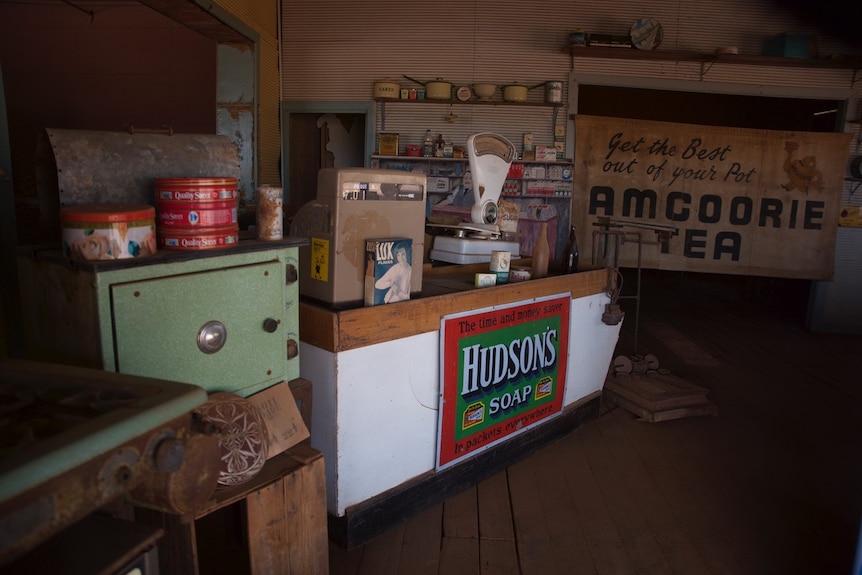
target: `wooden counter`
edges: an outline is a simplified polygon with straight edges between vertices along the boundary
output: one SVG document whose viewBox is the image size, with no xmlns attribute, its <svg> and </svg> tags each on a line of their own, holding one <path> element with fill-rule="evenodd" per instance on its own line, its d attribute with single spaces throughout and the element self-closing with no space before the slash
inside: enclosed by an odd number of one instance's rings
<svg viewBox="0 0 862 575">
<path fill-rule="evenodd" d="M 441 317 L 454 313 L 525 300 L 542 296 L 571 292 L 572 299 L 604 292 L 608 281 L 607 268 L 599 268 L 568 275 L 551 276 L 541 279 L 482 288 L 474 288 L 474 273 L 487 271 L 487 264 L 468 265 L 427 268 L 423 271 L 423 291 L 421 296 L 399 304 L 337 310 L 301 300 L 300 307 L 300 328 L 301 340 L 333 353 L 351 350 L 378 343 L 439 330 Z"/>
<path fill-rule="evenodd" d="M 610 298 L 606 294 L 609 270 L 602 268 L 485 288 L 474 288 L 474 274 L 488 270 L 487 264 L 424 268 L 422 293 L 408 301 L 372 307 L 335 307 L 300 299 L 301 376 L 314 384 L 312 447 L 324 453 L 329 537 L 349 548 L 362 543 L 395 524 L 490 475 L 560 436 L 598 417 L 600 397 L 621 326 L 604 325 L 600 318 Z M 446 316 L 520 302 L 571 293 L 568 336 L 568 358 L 561 413 L 446 469 L 436 470 L 440 410 L 441 360 L 441 322 Z"/>
</svg>

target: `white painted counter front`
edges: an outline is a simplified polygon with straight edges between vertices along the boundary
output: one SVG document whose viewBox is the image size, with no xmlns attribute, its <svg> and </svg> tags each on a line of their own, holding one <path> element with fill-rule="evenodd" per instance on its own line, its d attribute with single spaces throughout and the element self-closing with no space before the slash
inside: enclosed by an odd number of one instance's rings
<svg viewBox="0 0 862 575">
<path fill-rule="evenodd" d="M 347 509 L 435 469 L 440 385 L 440 333 L 439 329 L 341 351 L 330 351 L 306 341 L 301 330 L 302 352 L 301 376 L 313 382 L 313 410 L 311 446 L 324 453 L 328 510 L 331 515 L 342 517 Z M 563 410 L 601 392 L 621 327 L 602 324 L 601 316 L 609 299 L 604 292 L 573 298 L 570 317 L 569 356 Z M 412 321 L 408 313 L 402 321 Z"/>
</svg>

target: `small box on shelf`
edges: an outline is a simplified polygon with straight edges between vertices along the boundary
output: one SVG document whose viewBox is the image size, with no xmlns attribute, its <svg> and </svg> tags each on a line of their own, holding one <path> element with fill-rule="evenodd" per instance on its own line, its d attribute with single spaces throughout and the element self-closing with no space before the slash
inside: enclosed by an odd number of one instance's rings
<svg viewBox="0 0 862 575">
<path fill-rule="evenodd" d="M 504 183 L 501 195 L 504 196 L 520 196 L 520 186 L 519 182 L 512 180 L 508 180 Z"/>
<path fill-rule="evenodd" d="M 813 37 L 804 35 L 782 33 L 773 37 L 769 38 L 766 42 L 764 54 L 767 56 L 779 57 L 802 58 L 806 59 L 817 57 L 817 46 Z"/>
<path fill-rule="evenodd" d="M 520 163 L 511 163 L 509 169 L 507 178 L 514 179 L 520 179 L 524 177 L 524 164 Z"/>
<path fill-rule="evenodd" d="M 548 179 L 559 180 L 563 179 L 563 170 L 564 166 L 560 165 L 549 165 L 547 171 Z"/>
<path fill-rule="evenodd" d="M 397 156 L 399 148 L 399 133 L 379 133 L 379 154 L 385 156 Z"/>
<path fill-rule="evenodd" d="M 525 167 L 523 175 L 524 179 L 544 179 L 546 176 L 546 167 L 543 165 L 530 165 Z"/>
<path fill-rule="evenodd" d="M 554 143 L 555 155 L 555 160 L 560 160 L 564 159 L 565 153 L 565 142 L 561 141 L 557 141 Z"/>
<path fill-rule="evenodd" d="M 536 146 L 535 153 L 535 161 L 542 161 L 546 162 L 551 161 L 556 161 L 557 157 L 557 152 L 556 147 L 539 145 L 540 146 Z"/>
<path fill-rule="evenodd" d="M 445 177 L 433 177 L 429 176 L 426 180 L 427 191 L 430 193 L 437 192 L 450 192 L 450 183 L 449 178 Z"/>
</svg>

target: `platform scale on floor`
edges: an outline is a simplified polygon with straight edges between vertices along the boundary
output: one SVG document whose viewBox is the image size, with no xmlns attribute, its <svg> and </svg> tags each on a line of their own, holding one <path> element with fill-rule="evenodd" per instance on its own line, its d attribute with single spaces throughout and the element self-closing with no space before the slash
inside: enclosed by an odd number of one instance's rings
<svg viewBox="0 0 862 575">
<path fill-rule="evenodd" d="M 621 322 L 624 316 L 619 304 L 620 299 L 635 299 L 634 339 L 632 356 L 618 355 L 613 359 L 604 387 L 604 396 L 616 404 L 639 417 L 641 421 L 656 422 L 694 416 L 717 415 L 718 407 L 708 399 L 708 389 L 673 374 L 668 369 L 660 368 L 658 358 L 652 354 L 638 353 L 638 344 L 642 246 L 644 242 L 640 232 L 623 231 L 622 226 L 646 227 L 656 233 L 658 244 L 669 240 L 675 230 L 662 226 L 645 225 L 608 218 L 599 218 L 598 229 L 593 232 L 593 264 L 603 261 L 609 271 L 608 290 L 611 300 L 602 316 L 602 322 L 612 325 Z M 626 241 L 637 243 L 637 286 L 633 295 L 621 295 L 622 281 L 619 272 L 619 258 L 620 248 Z"/>
</svg>

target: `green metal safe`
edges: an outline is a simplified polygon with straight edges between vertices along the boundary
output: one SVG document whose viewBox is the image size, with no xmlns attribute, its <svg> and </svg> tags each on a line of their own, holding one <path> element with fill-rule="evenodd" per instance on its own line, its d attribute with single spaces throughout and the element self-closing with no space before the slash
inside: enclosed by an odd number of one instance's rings
<svg viewBox="0 0 862 575">
<path fill-rule="evenodd" d="M 248 396 L 281 381 L 299 378 L 298 287 L 298 247 L 306 242 L 300 238 L 286 238 L 276 243 L 242 239 L 235 248 L 190 252 L 160 252 L 148 258 L 108 261 L 82 261 L 66 259 L 58 249 L 21 248 L 17 256 L 27 358 L 36 360 L 72 364 L 199 385 L 209 392 L 226 391 Z"/>
</svg>

